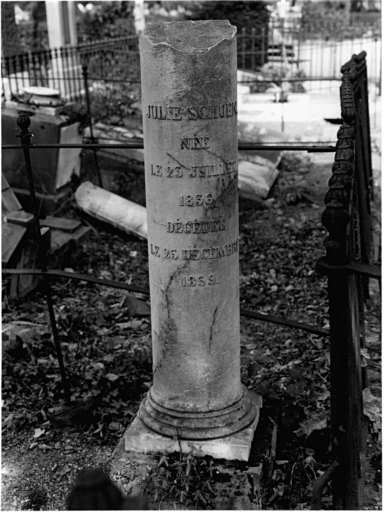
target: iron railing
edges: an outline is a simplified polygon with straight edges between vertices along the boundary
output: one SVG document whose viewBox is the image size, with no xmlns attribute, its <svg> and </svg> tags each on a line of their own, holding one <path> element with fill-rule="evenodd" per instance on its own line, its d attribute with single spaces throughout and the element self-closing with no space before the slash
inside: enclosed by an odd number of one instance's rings
<svg viewBox="0 0 384 512">
<path fill-rule="evenodd" d="M 35 192 L 34 177 L 30 156 L 30 151 L 42 148 L 72 148 L 95 149 L 105 147 L 101 144 L 41 144 L 35 145 L 31 144 L 31 138 L 33 134 L 29 132 L 30 120 L 28 113 L 21 112 L 16 123 L 20 129 L 19 137 L 21 145 L 2 145 L 3 150 L 19 149 L 23 151 L 33 213 L 34 217 L 36 242 L 39 249 L 40 261 L 40 268 L 30 269 L 1 269 L 4 275 L 36 275 L 42 278 L 42 286 L 45 294 L 54 341 L 66 400 L 70 401 L 70 389 L 63 362 L 58 329 L 55 318 L 50 283 L 50 278 L 64 278 L 90 282 L 116 288 L 122 288 L 130 291 L 148 294 L 150 290 L 133 285 L 95 278 L 85 275 L 56 270 L 48 270 L 46 264 L 46 258 L 40 232 L 39 210 Z M 307 332 L 321 336 L 329 336 L 328 332 L 317 326 L 304 323 L 289 319 L 271 316 L 241 309 L 241 315 L 247 317 L 303 330 Z M 114 145 L 114 148 L 144 148 L 142 141 Z M 239 149 L 263 149 L 263 145 L 251 143 L 239 143 Z M 300 148 L 304 150 L 316 151 L 316 147 L 309 148 L 304 145 Z M 297 150 L 297 146 L 285 145 L 285 149 Z M 278 148 L 267 144 L 264 149 L 269 150 Z M 335 151 L 336 147 L 326 147 L 325 151 Z M 101 178 L 99 173 L 99 182 L 101 185 Z"/>
<path fill-rule="evenodd" d="M 342 67 L 341 104 L 342 125 L 337 134 L 338 141 L 328 192 L 325 198 L 326 207 L 321 221 L 330 233 L 326 243 L 326 256 L 317 262 L 317 271 L 328 276 L 328 289 L 330 325 L 331 383 L 331 423 L 334 463 L 333 470 L 333 509 L 359 510 L 363 509 L 363 497 L 366 442 L 366 432 L 363 411 L 362 390 L 368 386 L 366 371 L 361 364 L 361 350 L 365 348 L 364 302 L 368 294 L 368 279 L 380 275 L 380 268 L 371 265 L 372 239 L 370 201 L 373 197 L 369 117 L 368 107 L 366 53 L 362 52 Z"/>
<path fill-rule="evenodd" d="M 330 314 L 330 331 L 292 320 L 259 314 L 251 311 L 241 310 L 243 316 L 303 330 L 321 336 L 330 336 L 331 366 L 331 421 L 334 461 L 319 483 L 314 483 L 319 488 L 333 478 L 334 509 L 362 510 L 364 474 L 364 428 L 362 391 L 367 385 L 367 378 L 360 362 L 360 352 L 364 345 L 364 300 L 367 295 L 367 278 L 381 278 L 381 268 L 371 265 L 370 254 L 370 200 L 372 196 L 372 173 L 370 157 L 369 120 L 367 88 L 366 55 L 364 51 L 342 67 L 341 106 L 343 124 L 338 133 L 337 146 L 325 149 L 336 153 L 329 184 L 330 188 L 325 198 L 326 207 L 322 220 L 329 232 L 329 236 L 326 242 L 326 256 L 317 262 L 317 271 L 328 276 L 328 291 Z M 4 275 L 21 274 L 36 274 L 41 276 L 49 310 L 52 329 L 67 400 L 70 392 L 62 362 L 59 337 L 55 319 L 49 285 L 49 280 L 53 278 L 66 278 L 86 281 L 148 294 L 148 289 L 116 282 L 98 279 L 89 276 L 47 269 L 44 260 L 40 269 L 2 269 Z M 29 151 L 39 147 L 31 145 L 28 116 L 22 113 L 19 118 L 21 146 L 16 146 L 23 151 L 32 199 L 34 199 L 34 186 Z M 37 208 L 34 208 L 36 235 L 39 238 L 39 222 Z M 321 491 L 311 508 L 321 508 Z M 118 145 L 120 147 L 142 147 L 142 142 Z M 260 149 L 260 145 L 247 142 L 246 149 Z M 75 146 L 95 149 L 103 146 L 82 144 Z M 55 145 L 43 147 L 76 147 L 73 145 Z M 267 145 L 267 150 L 276 149 L 274 145 Z M 298 149 L 292 145 L 287 145 L 285 149 Z M 2 149 L 8 149 L 16 147 L 10 145 Z M 313 152 L 321 148 L 312 147 Z M 244 149 L 241 142 L 238 149 Z"/>
<path fill-rule="evenodd" d="M 335 36 L 329 38 L 320 32 L 315 39 L 311 32 L 279 23 L 274 23 L 269 27 L 254 28 L 250 30 L 242 29 L 237 34 L 238 69 L 252 73 L 242 80 L 261 92 L 272 83 L 290 82 L 293 86 L 300 82 L 305 82 L 307 90 L 316 87 L 312 82 L 339 81 L 339 68 L 353 53 L 359 53 L 363 48 L 367 50 L 371 58 L 368 64 L 370 81 L 381 87 L 381 35 L 379 29 L 374 29 L 357 37 L 341 40 Z M 83 100 L 85 92 L 82 79 L 82 66 L 87 65 L 91 89 L 95 91 L 106 82 L 112 84 L 116 82 L 127 83 L 140 83 L 140 65 L 137 36 L 128 36 L 101 40 L 97 42 L 21 54 L 2 58 L 2 93 L 5 100 L 10 100 L 21 92 L 26 86 L 43 86 L 58 89 L 62 98 L 69 100 Z"/>
</svg>

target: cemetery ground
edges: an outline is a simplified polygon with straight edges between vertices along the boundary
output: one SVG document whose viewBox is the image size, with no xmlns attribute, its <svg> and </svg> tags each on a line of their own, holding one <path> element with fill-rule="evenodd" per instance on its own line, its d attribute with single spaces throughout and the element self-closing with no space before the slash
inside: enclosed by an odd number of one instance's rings
<svg viewBox="0 0 384 512">
<path fill-rule="evenodd" d="M 139 404 L 151 384 L 151 333 L 148 296 L 77 281 L 54 279 L 52 283 L 54 304 L 71 396 L 71 408 L 65 408 L 62 386 L 44 298 L 39 291 L 19 302 L 3 301 L 3 327 L 13 322 L 21 326 L 18 335 L 3 340 L 2 510 L 63 510 L 69 489 L 80 469 L 98 466 L 110 468 L 113 451 L 136 412 Z M 264 403 L 260 423 L 267 433 L 265 446 L 259 447 L 264 459 L 251 455 L 251 463 L 264 462 L 262 487 L 252 484 L 245 463 L 225 465 L 223 461 L 190 459 L 180 456 L 161 458 L 143 485 L 150 508 L 161 508 L 161 502 L 167 502 L 170 508 L 215 509 L 215 482 L 223 476 L 215 467 L 227 467 L 227 472 L 244 471 L 244 487 L 228 490 L 227 508 L 244 509 L 247 497 L 250 509 L 310 509 L 313 483 L 331 464 L 329 422 L 329 339 L 296 329 L 241 317 L 241 346 L 242 380 L 247 386 L 263 396 Z M 332 160 L 329 156 L 289 153 L 282 158 L 279 177 L 266 201 L 240 201 L 240 294 L 241 308 L 328 328 L 327 279 L 315 272 L 316 260 L 325 254 L 323 243 L 327 234 L 320 221 Z M 92 226 L 92 235 L 67 264 L 73 271 L 148 287 L 147 242 L 80 216 L 73 203 L 68 213 Z M 381 376 L 380 291 L 376 282 L 371 281 L 371 299 L 366 304 L 366 347 L 362 357 L 368 373 L 369 391 L 365 398 L 368 432 L 365 499 L 365 510 L 381 510 L 381 431 L 380 416 Z M 144 200 L 143 173 L 121 173 L 121 165 L 99 158 L 107 189 L 142 204 Z M 85 154 L 82 178 L 97 181 L 91 173 L 93 154 Z M 329 485 L 324 491 L 323 508 L 332 509 L 331 490 Z M 380 213 L 379 194 L 377 192 L 373 212 L 378 232 Z M 135 467 L 126 467 L 126 475 L 135 477 Z M 180 478 L 188 469 L 190 478 Z"/>
</svg>

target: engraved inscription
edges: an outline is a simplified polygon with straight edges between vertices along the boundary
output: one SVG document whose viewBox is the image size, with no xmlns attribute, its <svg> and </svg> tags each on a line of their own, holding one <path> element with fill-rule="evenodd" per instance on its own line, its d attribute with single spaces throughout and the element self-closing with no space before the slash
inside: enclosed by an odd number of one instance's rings
<svg viewBox="0 0 384 512">
<path fill-rule="evenodd" d="M 192 207 L 196 206 L 211 205 L 215 202 L 211 193 L 206 193 L 208 194 L 184 195 L 186 196 L 183 195 L 179 197 L 179 206 L 188 206 Z"/>
<path fill-rule="evenodd" d="M 211 286 L 219 283 L 219 279 L 212 274 L 209 274 L 208 277 L 200 276 L 187 276 L 183 277 L 181 282 L 183 287 L 203 287 L 207 285 Z"/>
<path fill-rule="evenodd" d="M 188 173 L 186 175 L 191 178 L 208 178 L 231 174 L 236 176 L 238 171 L 238 161 L 236 160 L 226 162 L 217 164 L 191 166 Z M 184 176 L 182 166 L 166 166 L 164 169 L 162 165 L 151 164 L 151 175 L 154 176 L 163 177 L 163 171 L 166 178 L 180 178 Z"/>
<path fill-rule="evenodd" d="M 151 175 L 158 176 L 162 176 L 162 166 L 160 165 L 155 165 L 151 164 Z"/>
<path fill-rule="evenodd" d="M 151 254 L 157 257 L 160 257 L 160 247 L 153 244 L 150 244 L 151 248 Z"/>
<path fill-rule="evenodd" d="M 192 166 L 188 176 L 192 178 L 206 178 L 228 174 L 234 173 L 235 177 L 238 170 L 238 164 L 237 160 L 233 160 L 228 162 L 223 163 L 200 166 Z"/>
<path fill-rule="evenodd" d="M 164 248 L 163 251 L 163 258 L 168 259 L 178 259 L 177 249 L 172 249 Z"/>
<path fill-rule="evenodd" d="M 169 178 L 176 177 L 176 178 L 180 178 L 183 176 L 183 172 L 181 168 L 181 167 L 176 166 L 176 167 L 167 166 L 167 172 L 166 176 Z"/>
<path fill-rule="evenodd" d="M 238 252 L 239 248 L 239 241 L 237 240 L 221 246 L 198 249 L 180 249 L 160 247 L 150 243 L 150 254 L 156 257 L 171 260 L 171 259 L 176 260 L 180 258 L 183 260 L 201 260 L 216 259 L 226 257 Z"/>
<path fill-rule="evenodd" d="M 181 251 L 181 258 L 184 260 L 200 260 L 215 259 L 225 257 L 238 252 L 239 248 L 239 244 L 238 239 L 237 241 L 230 243 L 224 245 L 219 247 L 213 247 L 201 249 L 185 249 Z"/>
<path fill-rule="evenodd" d="M 237 101 L 215 105 L 175 106 L 162 106 L 148 105 L 146 115 L 146 117 L 150 119 L 178 121 L 184 119 L 190 120 L 203 119 L 215 119 L 219 118 L 230 117 L 237 114 Z"/>
<path fill-rule="evenodd" d="M 175 233 L 179 234 L 183 233 L 188 234 L 205 234 L 209 232 L 225 231 L 225 220 L 223 217 L 222 219 L 203 221 L 205 220 L 200 221 L 196 220 L 192 222 L 190 221 L 184 223 L 180 222 L 167 222 L 167 233 Z"/>
<path fill-rule="evenodd" d="M 210 147 L 210 141 L 209 137 L 194 137 L 190 138 L 185 137 L 181 138 L 180 137 L 181 143 L 181 149 L 205 149 Z"/>
</svg>

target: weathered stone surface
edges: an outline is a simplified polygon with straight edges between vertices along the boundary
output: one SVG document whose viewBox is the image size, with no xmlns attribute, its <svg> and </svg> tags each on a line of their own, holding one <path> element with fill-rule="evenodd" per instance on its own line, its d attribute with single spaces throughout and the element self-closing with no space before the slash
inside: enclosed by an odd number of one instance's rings
<svg viewBox="0 0 384 512">
<path fill-rule="evenodd" d="M 258 163 L 254 163 L 247 161 L 239 161 L 239 177 L 241 174 L 241 179 L 239 179 L 239 189 L 242 197 L 251 198 L 257 197 L 266 198 L 271 188 L 279 173 L 277 169 L 270 165 L 262 165 Z"/>
<path fill-rule="evenodd" d="M 147 220 L 146 209 L 139 205 L 101 188 L 96 186 L 87 180 L 76 191 L 75 196 L 78 207 L 90 215 L 98 219 L 111 224 L 118 229 L 122 229 L 128 233 L 134 233 L 142 238 L 147 238 Z"/>
<path fill-rule="evenodd" d="M 262 402 L 261 397 L 252 393 L 251 398 L 254 404 L 257 413 L 251 424 L 242 430 L 231 435 L 215 439 L 205 439 L 201 440 L 187 439 L 181 439 L 166 437 L 153 431 L 142 422 L 139 417 L 136 417 L 125 435 L 125 450 L 132 453 L 149 454 L 161 453 L 166 454 L 177 452 L 188 453 L 192 452 L 196 456 L 203 456 L 208 455 L 217 459 L 236 460 L 248 461 L 252 441 L 259 417 L 259 411 Z"/>
<path fill-rule="evenodd" d="M 149 24 L 140 39 L 145 160 L 154 371 L 154 383 L 140 409 L 139 417 L 151 429 L 165 436 L 198 440 L 212 439 L 237 432 L 253 424 L 259 407 L 241 383 L 240 372 L 238 197 L 237 107 L 236 84 L 236 29 L 226 21 L 199 21 Z"/>
</svg>

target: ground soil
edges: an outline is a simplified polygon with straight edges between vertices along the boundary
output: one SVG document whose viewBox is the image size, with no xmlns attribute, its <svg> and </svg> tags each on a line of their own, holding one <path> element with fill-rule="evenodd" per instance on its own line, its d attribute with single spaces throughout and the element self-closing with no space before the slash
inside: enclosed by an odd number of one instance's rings
<svg viewBox="0 0 384 512">
<path fill-rule="evenodd" d="M 241 308 L 291 319 L 329 329 L 326 278 L 315 273 L 316 260 L 324 254 L 325 229 L 320 225 L 332 160 L 327 156 L 314 156 L 309 160 L 301 155 L 288 157 L 267 200 L 240 201 L 240 264 Z M 306 378 L 306 365 L 311 365 L 313 392 L 319 396 L 327 389 L 329 368 L 326 361 L 329 339 L 274 324 L 246 318 L 241 318 L 242 360 L 242 378 L 247 385 L 262 394 L 268 416 L 279 426 L 275 462 L 265 486 L 261 509 L 308 509 L 314 472 L 324 470 L 329 462 L 325 455 L 329 441 L 327 431 L 319 431 L 323 436 L 309 442 L 300 430 L 306 417 L 303 412 L 308 405 L 303 388 L 297 391 L 292 388 L 292 370 Z M 101 466 L 108 467 L 113 450 L 129 422 L 130 415 L 107 436 L 95 434 L 95 425 L 79 424 L 71 421 L 55 424 L 45 412 L 44 394 L 37 387 L 30 390 L 39 396 L 32 407 L 28 401 L 31 395 L 27 389 L 18 388 L 21 400 L 4 395 L 5 411 L 3 421 L 16 409 L 32 415 L 26 422 L 4 421 L 2 445 L 2 510 L 63 510 L 68 492 L 79 470 L 88 467 Z M 64 264 L 77 272 L 91 272 L 96 276 L 148 286 L 147 246 L 145 242 L 83 217 L 72 207 L 69 213 L 92 226 L 93 231 L 77 259 Z M 110 301 L 99 330 L 106 333 L 113 323 L 113 335 L 126 339 L 148 339 L 150 334 L 149 320 L 117 328 L 129 319 L 121 313 L 121 303 L 126 293 L 112 289 L 108 297 L 98 288 L 61 281 L 53 284 L 55 306 L 57 314 L 89 304 L 90 310 L 97 312 L 96 302 Z M 145 203 L 143 173 L 130 170 L 129 163 L 113 163 L 100 157 L 100 166 L 108 189 L 141 204 Z M 368 377 L 377 394 L 381 391 L 380 353 L 380 290 L 373 281 L 371 298 L 366 311 L 367 344 L 371 357 L 368 361 Z M 365 509 L 379 509 L 381 494 L 381 464 L 380 433 L 370 428 L 368 466 Z M 32 319 L 44 309 L 44 298 L 38 292 L 25 300 L 11 304 L 5 297 L 3 305 L 4 323 L 26 317 Z M 92 179 L 95 184 L 91 154 L 84 156 L 82 179 Z M 128 401 L 133 415 L 145 391 L 140 386 Z M 98 349 L 105 350 L 102 334 L 86 340 Z M 324 508 L 331 508 L 330 489 L 325 492 Z M 374 209 L 375 218 L 380 218 L 380 205 L 376 201 Z M 45 433 L 36 439 L 36 431 L 45 428 Z"/>
</svg>

